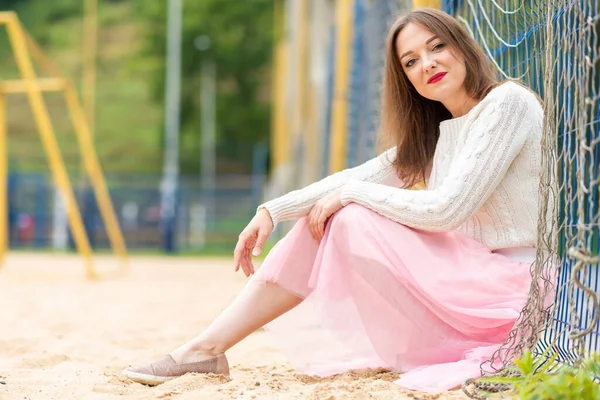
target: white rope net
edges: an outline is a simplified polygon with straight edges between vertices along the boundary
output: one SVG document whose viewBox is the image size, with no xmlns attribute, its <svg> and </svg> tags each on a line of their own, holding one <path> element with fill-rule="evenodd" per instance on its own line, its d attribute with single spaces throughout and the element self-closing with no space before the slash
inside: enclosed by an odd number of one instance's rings
<svg viewBox="0 0 600 400">
<path fill-rule="evenodd" d="M 549 0 L 545 1 L 457 0 L 445 2 L 445 9 L 466 25 L 493 61 L 502 77 L 522 81 L 543 97 L 545 114 L 543 142 L 543 174 L 540 185 L 541 196 L 537 261 L 532 266 L 533 281 L 528 300 L 509 338 L 491 361 L 481 366 L 485 375 L 498 374 L 526 349 L 538 354 L 555 354 L 558 361 L 578 366 L 585 357 L 599 349 L 600 324 L 598 318 L 598 269 L 600 265 L 600 170 L 600 113 L 599 102 L 600 82 L 598 36 L 600 25 L 599 0 Z M 463 389 L 472 397 L 481 399 L 476 390 L 467 389 L 468 381 Z M 504 388 L 478 384 L 476 389 L 499 390 Z M 548 308 L 548 294 L 555 296 L 554 304 Z"/>
</svg>

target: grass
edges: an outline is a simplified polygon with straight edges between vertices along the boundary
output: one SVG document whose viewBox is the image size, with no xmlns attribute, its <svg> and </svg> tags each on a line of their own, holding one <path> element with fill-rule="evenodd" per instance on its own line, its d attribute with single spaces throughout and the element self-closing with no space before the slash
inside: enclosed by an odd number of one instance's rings
<svg viewBox="0 0 600 400">
<path fill-rule="evenodd" d="M 129 256 L 164 256 L 176 258 L 195 257 L 220 257 L 233 259 L 233 254 L 234 246 L 228 249 L 226 249 L 221 246 L 214 246 L 209 244 L 201 250 L 187 250 L 185 249 L 179 250 L 175 253 L 166 253 L 161 249 L 157 248 L 149 249 L 128 249 Z M 62 251 L 53 249 L 48 247 L 34 248 L 29 247 L 25 248 L 18 248 L 10 249 L 11 252 L 22 253 L 33 253 L 72 254 L 78 254 L 77 250 L 66 250 Z M 261 262 L 265 258 L 275 245 L 276 241 L 269 241 L 265 244 L 261 256 L 252 258 Z M 108 248 L 102 248 L 98 249 L 94 249 L 94 254 L 103 255 L 108 255 L 113 254 L 112 249 Z"/>
</svg>

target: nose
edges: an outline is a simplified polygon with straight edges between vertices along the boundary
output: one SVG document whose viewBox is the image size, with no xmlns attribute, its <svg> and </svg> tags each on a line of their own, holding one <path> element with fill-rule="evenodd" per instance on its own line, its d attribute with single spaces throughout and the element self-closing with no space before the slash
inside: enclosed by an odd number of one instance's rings
<svg viewBox="0 0 600 400">
<path fill-rule="evenodd" d="M 425 56 L 424 58 L 423 56 L 423 61 L 422 66 L 423 64 L 423 69 L 428 73 L 430 72 L 437 67 L 437 63 L 434 58 L 434 57 L 429 56 Z"/>
</svg>

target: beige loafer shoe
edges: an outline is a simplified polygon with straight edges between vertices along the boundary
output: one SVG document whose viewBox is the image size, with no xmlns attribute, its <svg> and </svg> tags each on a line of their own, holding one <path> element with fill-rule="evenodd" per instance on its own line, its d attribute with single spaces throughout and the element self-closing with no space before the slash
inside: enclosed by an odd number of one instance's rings
<svg viewBox="0 0 600 400">
<path fill-rule="evenodd" d="M 153 363 L 140 366 L 127 368 L 123 372 L 124 375 L 136 382 L 148 385 L 158 385 L 189 373 L 211 373 L 229 376 L 229 367 L 227 359 L 224 354 L 220 354 L 212 358 L 194 363 L 177 364 L 172 357 L 168 355 L 161 359 Z"/>
</svg>

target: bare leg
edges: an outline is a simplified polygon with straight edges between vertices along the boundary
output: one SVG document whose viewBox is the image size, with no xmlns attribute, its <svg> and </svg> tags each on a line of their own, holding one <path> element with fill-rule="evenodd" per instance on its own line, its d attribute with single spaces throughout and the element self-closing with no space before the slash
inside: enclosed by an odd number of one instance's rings
<svg viewBox="0 0 600 400">
<path fill-rule="evenodd" d="M 171 355 L 177 363 L 190 363 L 204 360 L 224 352 L 259 328 L 300 304 L 304 299 L 276 284 L 268 282 L 264 283 L 252 280 L 233 301 L 213 322 L 205 331 L 195 338 L 174 350 Z"/>
<path fill-rule="evenodd" d="M 305 217 L 289 232 L 284 241 L 271 252 L 273 258 L 263 264 L 255 276 L 234 300 L 212 323 L 203 333 L 174 350 L 168 355 L 151 363 L 127 368 L 123 372 L 125 376 L 137 382 L 150 385 L 156 385 L 190 372 L 229 374 L 229 368 L 227 360 L 223 353 L 256 330 L 300 304 L 312 292 L 308 284 L 318 249 L 320 244 L 311 236 Z M 278 267 L 291 268 L 294 273 L 281 273 Z M 276 276 L 278 284 L 268 282 L 268 276 Z"/>
</svg>

